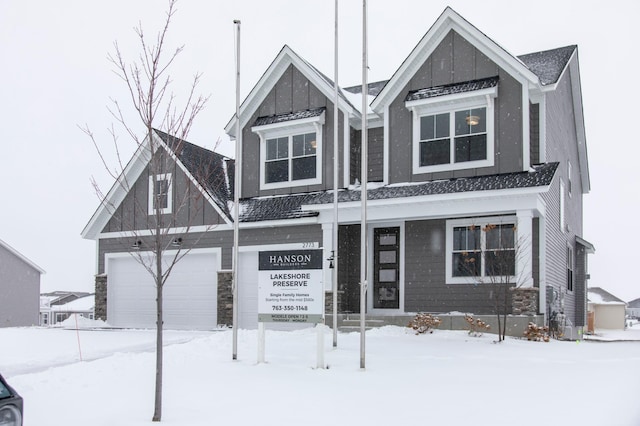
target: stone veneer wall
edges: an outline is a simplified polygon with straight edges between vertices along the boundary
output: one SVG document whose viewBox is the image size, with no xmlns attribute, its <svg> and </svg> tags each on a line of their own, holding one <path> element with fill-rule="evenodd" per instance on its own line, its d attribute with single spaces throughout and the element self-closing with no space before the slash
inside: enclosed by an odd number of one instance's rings
<svg viewBox="0 0 640 426">
<path fill-rule="evenodd" d="M 535 315 L 538 311 L 538 304 L 539 288 L 514 288 L 512 296 L 512 313 L 515 315 Z"/>
<path fill-rule="evenodd" d="M 94 317 L 95 319 L 100 320 L 107 321 L 107 276 L 104 274 L 100 274 L 95 276 Z"/>
<path fill-rule="evenodd" d="M 224 326 L 233 326 L 233 301 L 232 282 L 233 275 L 231 271 L 219 271 L 218 274 L 217 309 L 217 324 Z"/>
</svg>

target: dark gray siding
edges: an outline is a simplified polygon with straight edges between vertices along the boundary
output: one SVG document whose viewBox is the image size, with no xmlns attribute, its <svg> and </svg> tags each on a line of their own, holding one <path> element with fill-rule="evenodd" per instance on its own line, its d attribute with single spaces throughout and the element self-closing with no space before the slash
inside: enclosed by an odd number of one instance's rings
<svg viewBox="0 0 640 426">
<path fill-rule="evenodd" d="M 420 181 L 512 172 L 522 169 L 522 141 L 523 118 L 519 112 L 522 111 L 522 86 L 506 72 L 490 60 L 455 31 L 451 31 L 419 69 L 399 95 L 391 104 L 389 111 L 389 129 L 390 145 L 394 147 L 390 152 L 390 183 Z M 495 104 L 495 131 L 494 135 L 495 151 L 494 166 L 486 168 L 412 175 L 412 124 L 411 111 L 406 108 L 404 99 L 409 91 L 439 85 L 466 81 L 498 75 L 500 79 L 498 86 L 498 94 Z"/>
<path fill-rule="evenodd" d="M 383 181 L 384 141 L 384 129 L 381 127 L 368 129 L 368 169 L 367 173 L 369 182 L 379 182 Z M 351 167 L 350 174 L 352 183 L 357 179 L 361 181 L 360 177 L 361 173 L 361 130 L 355 130 L 353 136 L 351 143 L 351 148 L 350 161 Z"/>
<path fill-rule="evenodd" d="M 222 218 L 177 164 L 171 158 L 166 161 L 162 161 L 162 166 L 159 173 L 171 173 L 173 182 L 172 197 L 172 213 L 163 215 L 164 227 L 181 227 L 207 225 L 214 225 L 224 223 Z M 149 189 L 149 180 L 151 167 L 147 167 L 132 186 L 125 198 L 117 208 L 102 232 L 117 232 L 141 230 L 155 226 L 155 215 L 150 215 L 148 211 L 149 205 L 148 193 Z"/>
<path fill-rule="evenodd" d="M 40 273 L 29 264 L 4 247 L 0 244 L 0 327 L 9 327 L 30 326 L 39 324 Z"/>
<path fill-rule="evenodd" d="M 449 312 L 453 311 L 466 312 L 477 314 L 491 314 L 495 313 L 493 301 L 491 297 L 491 284 L 457 284 L 447 285 L 445 276 L 446 246 L 446 220 L 435 220 L 405 222 L 405 312 Z"/>
<path fill-rule="evenodd" d="M 291 64 L 265 98 L 242 130 L 243 143 L 242 162 L 243 169 L 242 188 L 242 198 L 259 196 L 276 195 L 315 191 L 333 188 L 333 132 L 334 126 L 333 103 L 296 68 Z M 322 171 L 322 183 L 317 185 L 302 186 L 260 191 L 260 140 L 258 135 L 252 132 L 251 128 L 258 117 L 293 112 L 320 107 L 326 107 L 322 139 L 322 156 L 323 160 Z M 338 155 L 342 155 L 342 145 L 344 118 L 344 114 L 340 113 L 339 136 L 341 143 Z M 339 186 L 344 187 L 342 170 L 343 162 L 339 160 Z"/>
<path fill-rule="evenodd" d="M 588 255 L 586 250 L 581 244 L 576 244 L 576 261 L 574 274 L 575 282 L 575 286 L 574 290 L 576 302 L 575 323 L 576 326 L 585 326 L 587 323 L 585 305 L 586 307 L 587 293 L 587 280 L 588 266 L 587 257 Z"/>
<path fill-rule="evenodd" d="M 239 239 L 239 246 L 248 246 L 272 244 L 280 244 L 310 242 L 317 242 L 322 246 L 322 230 L 320 225 L 305 225 L 300 226 L 266 227 L 240 230 Z M 183 247 L 197 248 L 222 248 L 222 269 L 232 269 L 233 231 L 229 230 L 219 231 L 214 228 L 208 232 L 177 235 L 183 239 Z M 135 240 L 141 240 L 142 244 L 140 249 L 144 251 L 152 242 L 151 237 L 135 237 L 118 239 L 99 239 L 99 263 L 98 267 L 99 273 L 104 273 L 104 262 L 106 253 L 117 253 L 130 252 Z"/>
<path fill-rule="evenodd" d="M 539 104 L 530 104 L 530 121 L 530 164 L 536 164 L 540 163 L 540 135 Z"/>
</svg>

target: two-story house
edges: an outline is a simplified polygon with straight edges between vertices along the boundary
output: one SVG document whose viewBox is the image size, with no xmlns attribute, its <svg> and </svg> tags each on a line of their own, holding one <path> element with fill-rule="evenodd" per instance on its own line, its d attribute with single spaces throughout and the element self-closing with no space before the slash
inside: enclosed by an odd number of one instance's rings
<svg viewBox="0 0 640 426">
<path fill-rule="evenodd" d="M 541 323 L 551 315 L 563 314 L 574 331 L 585 325 L 586 305 L 587 255 L 594 247 L 582 237 L 582 196 L 590 190 L 577 49 L 576 45 L 514 57 L 451 9 L 446 9 L 388 81 L 370 83 L 367 92 L 370 108 L 366 112 L 368 148 L 367 259 L 368 271 L 367 314 L 385 321 L 404 323 L 417 312 L 495 314 L 491 268 L 499 261 L 506 261 L 515 300 L 526 301 L 510 311 Z M 361 86 L 339 89 L 338 116 L 334 117 L 334 82 L 285 45 L 240 106 L 241 154 L 239 264 L 240 328 L 257 326 L 257 255 L 261 250 L 284 250 L 306 244 L 323 248 L 326 257 L 337 254 L 340 317 L 360 311 L 360 145 L 362 129 Z M 215 189 L 191 172 L 183 148 L 192 146 L 182 140 L 176 152 L 170 136 L 157 131 L 154 138 L 177 163 L 172 172 L 203 192 L 210 211 L 187 234 L 178 222 L 170 230 L 184 244 L 193 244 L 192 263 L 184 267 L 185 273 L 209 283 L 209 305 L 187 302 L 188 284 L 175 294 L 185 310 L 209 309 L 216 314 L 198 326 L 215 326 L 214 317 L 222 317 L 220 300 L 228 300 L 222 283 L 217 291 L 215 272 L 232 268 L 232 160 L 215 161 L 225 175 L 224 190 Z M 149 181 L 164 176 L 149 176 L 142 154 L 126 172 L 128 181 L 142 181 L 137 192 L 113 189 L 84 230 L 82 236 L 98 240 L 98 276 L 107 300 L 107 320 L 126 326 L 137 315 L 123 306 L 130 300 L 141 301 L 136 286 L 124 283 L 141 270 L 125 254 L 136 231 L 112 215 L 135 216 L 136 212 L 127 212 L 127 198 L 148 196 Z M 338 247 L 332 247 L 334 155 L 338 156 Z M 324 267 L 324 287 L 330 293 L 332 277 L 328 261 Z M 236 116 L 226 125 L 227 134 L 236 139 Z M 169 197 L 180 197 L 178 184 L 168 191 Z M 334 126 L 338 127 L 337 153 L 334 148 Z"/>
</svg>

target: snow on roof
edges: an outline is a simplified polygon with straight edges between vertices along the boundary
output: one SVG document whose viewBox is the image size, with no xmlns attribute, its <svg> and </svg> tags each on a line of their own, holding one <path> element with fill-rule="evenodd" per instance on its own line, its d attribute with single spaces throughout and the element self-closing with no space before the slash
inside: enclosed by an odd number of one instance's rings
<svg viewBox="0 0 640 426">
<path fill-rule="evenodd" d="M 61 305 L 57 305 L 51 306 L 51 310 L 57 312 L 69 312 L 90 311 L 94 309 L 95 301 L 94 295 L 91 294 L 86 296 L 76 299 L 68 303 Z"/>
<path fill-rule="evenodd" d="M 620 299 L 603 289 L 598 287 L 593 287 L 588 289 L 588 303 L 599 304 L 622 305 L 626 305 L 626 303 Z"/>
</svg>

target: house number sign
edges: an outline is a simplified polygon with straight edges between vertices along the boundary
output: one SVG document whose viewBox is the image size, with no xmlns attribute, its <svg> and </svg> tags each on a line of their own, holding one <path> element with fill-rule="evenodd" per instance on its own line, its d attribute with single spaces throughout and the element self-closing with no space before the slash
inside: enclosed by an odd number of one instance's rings
<svg viewBox="0 0 640 426">
<path fill-rule="evenodd" d="M 322 262 L 323 251 L 319 249 L 300 250 L 272 251 L 259 252 L 258 314 L 258 322 L 287 322 L 318 323 L 322 321 L 324 297 Z"/>
</svg>

